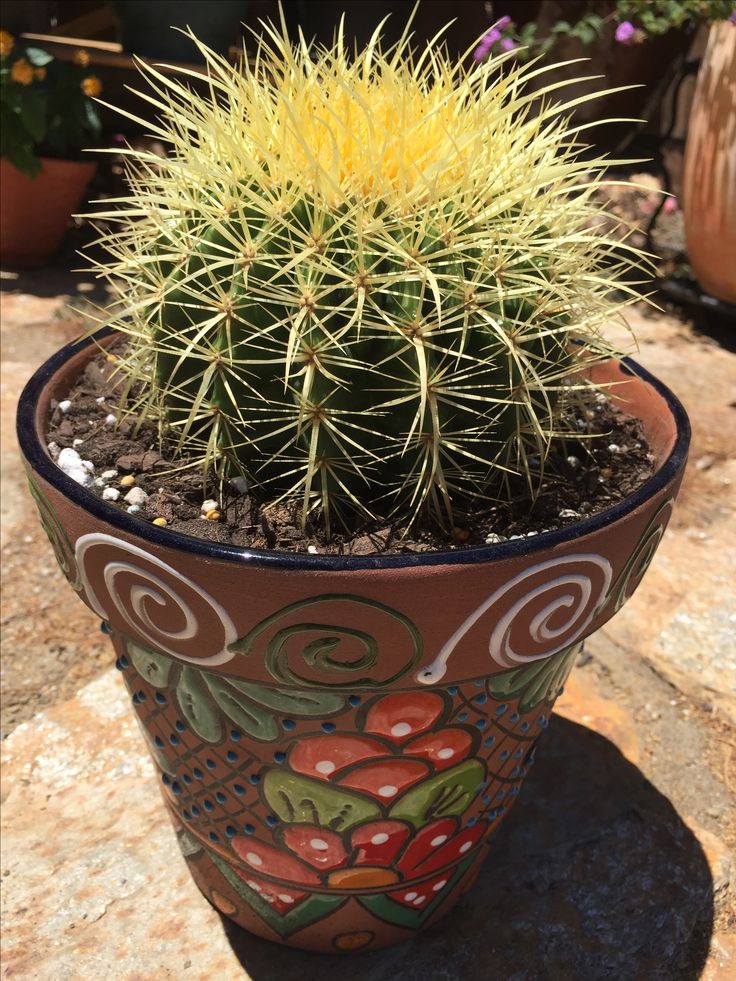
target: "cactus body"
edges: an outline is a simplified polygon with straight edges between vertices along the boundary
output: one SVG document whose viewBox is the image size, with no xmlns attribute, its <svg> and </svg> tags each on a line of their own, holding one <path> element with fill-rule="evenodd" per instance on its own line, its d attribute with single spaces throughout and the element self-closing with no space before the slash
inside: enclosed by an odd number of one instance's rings
<svg viewBox="0 0 736 981">
<path fill-rule="evenodd" d="M 164 162 L 136 153 L 130 216 L 106 243 L 117 256 L 100 271 L 130 284 L 130 302 L 115 323 L 132 336 L 126 370 L 147 387 L 147 403 L 183 453 L 197 453 L 222 476 L 243 471 L 268 500 L 300 499 L 303 521 L 312 509 L 348 524 L 358 515 L 413 517 L 428 506 L 448 522 L 468 500 L 500 493 L 508 472 L 527 471 L 526 456 L 545 453 L 575 375 L 584 361 L 609 355 L 598 329 L 621 305 L 606 265 L 613 244 L 590 228 L 599 210 L 590 200 L 602 162 L 584 163 L 567 130 L 563 108 L 543 105 L 535 116 L 522 89 L 524 70 L 493 62 L 468 70 L 450 63 L 437 45 L 415 58 L 405 41 L 389 55 L 381 54 L 377 38 L 352 62 L 338 43 L 328 52 L 293 51 L 275 31 L 255 68 L 242 75 L 204 48 L 214 91 L 210 100 L 194 97 L 178 82 L 145 68 L 158 88 L 159 136 L 169 142 L 172 155 Z"/>
</svg>

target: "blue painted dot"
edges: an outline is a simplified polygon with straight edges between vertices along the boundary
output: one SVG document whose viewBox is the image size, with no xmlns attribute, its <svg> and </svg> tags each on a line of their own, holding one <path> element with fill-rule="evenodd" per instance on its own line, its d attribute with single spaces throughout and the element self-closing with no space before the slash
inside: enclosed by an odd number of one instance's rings
<svg viewBox="0 0 736 981">
<path fill-rule="evenodd" d="M 225 827 L 225 832 L 228 838 L 234 837 L 236 833 L 236 828 L 231 825 Z"/>
<path fill-rule="evenodd" d="M 126 655 L 124 654 L 119 657 L 121 665 L 125 668 L 129 667 L 130 663 Z"/>
<path fill-rule="evenodd" d="M 192 778 L 187 774 L 182 774 L 182 778 L 184 783 L 187 785 L 191 785 L 192 783 Z"/>
<path fill-rule="evenodd" d="M 208 769 L 213 769 L 216 767 L 216 763 L 210 758 L 205 759 L 205 764 Z"/>
<path fill-rule="evenodd" d="M 548 727 L 549 723 L 548 720 L 543 718 L 544 719 L 540 719 L 540 727 L 544 729 Z"/>
<path fill-rule="evenodd" d="M 474 817 L 472 817 L 467 820 L 466 825 L 467 827 L 471 827 L 473 826 L 477 823 L 477 819 Z"/>
<path fill-rule="evenodd" d="M 201 814 L 199 807 L 196 805 L 192 805 L 191 810 L 192 814 L 196 817 L 197 817 Z"/>
<path fill-rule="evenodd" d="M 194 767 L 193 770 L 194 777 L 198 779 L 202 779 L 203 775 L 203 774 L 202 770 L 198 767 Z"/>
<path fill-rule="evenodd" d="M 173 745 L 178 745 L 180 741 L 177 735 L 173 734 L 172 733 L 169 737 L 169 742 Z"/>
<path fill-rule="evenodd" d="M 281 763 L 285 761 L 286 757 L 285 752 L 277 751 L 274 755 L 274 759 L 277 763 Z"/>
<path fill-rule="evenodd" d="M 509 758 L 510 754 L 508 751 L 504 750 L 500 755 L 500 759 L 503 761 L 507 760 Z"/>
<path fill-rule="evenodd" d="M 457 717 L 460 722 L 467 720 L 468 716 L 468 712 L 461 712 Z"/>
<path fill-rule="evenodd" d="M 501 790 L 496 794 L 496 799 L 502 800 L 506 795 L 506 791 L 505 790 Z"/>
<path fill-rule="evenodd" d="M 360 697 L 356 695 L 351 695 L 348 699 L 349 704 L 354 707 L 360 706 L 361 701 Z"/>
<path fill-rule="evenodd" d="M 453 696 L 457 694 L 458 688 L 455 686 L 449 686 L 447 690 L 449 695 Z"/>
<path fill-rule="evenodd" d="M 139 699 L 137 694 L 133 694 L 132 698 L 131 699 L 133 705 L 137 705 L 139 703 Z"/>
<path fill-rule="evenodd" d="M 504 714 L 507 710 L 508 709 L 508 705 L 504 703 L 496 707 L 496 714 L 500 716 Z"/>
<path fill-rule="evenodd" d="M 169 776 L 168 775 L 164 773 L 162 776 L 162 781 L 165 785 L 169 785 L 171 781 Z"/>
<path fill-rule="evenodd" d="M 156 735 L 154 738 L 155 745 L 159 748 L 163 748 L 164 747 L 164 743 L 160 736 Z"/>
<path fill-rule="evenodd" d="M 489 747 L 493 745 L 495 741 L 495 736 L 491 735 L 490 735 L 483 740 L 485 746 Z"/>
<path fill-rule="evenodd" d="M 529 723 L 525 721 L 520 727 L 521 732 L 527 732 L 529 729 Z"/>
<path fill-rule="evenodd" d="M 244 825 L 244 832 L 249 835 L 253 835 L 255 831 L 255 827 L 251 824 L 249 823 Z"/>
<path fill-rule="evenodd" d="M 509 775 L 513 778 L 514 778 L 518 777 L 520 773 L 520 768 L 518 767 L 514 767 Z"/>
<path fill-rule="evenodd" d="M 282 720 L 282 727 L 286 730 L 293 730 L 297 724 L 291 719 L 286 718 Z"/>
<path fill-rule="evenodd" d="M 154 698 L 157 703 L 161 705 L 166 704 L 166 699 L 164 695 L 160 692 L 155 692 Z"/>
<path fill-rule="evenodd" d="M 182 813 L 186 820 L 191 820 L 191 816 L 190 812 L 186 809 L 184 809 Z"/>
<path fill-rule="evenodd" d="M 558 690 L 558 696 L 564 694 L 565 688 L 564 690 L 564 686 Z"/>
<path fill-rule="evenodd" d="M 214 806 L 212 802 L 208 799 L 204 799 L 202 803 L 205 811 L 210 812 L 214 811 Z"/>
<path fill-rule="evenodd" d="M 234 729 L 230 731 L 230 736 L 232 740 L 238 742 L 241 738 L 241 734 L 238 730 Z"/>
<path fill-rule="evenodd" d="M 184 724 L 181 720 L 177 720 L 175 723 L 175 727 L 178 732 L 184 732 L 186 728 Z"/>
<path fill-rule="evenodd" d="M 182 788 L 178 781 L 174 781 L 171 786 L 172 791 L 177 795 L 182 794 Z"/>
<path fill-rule="evenodd" d="M 237 753 L 231 750 L 226 753 L 226 757 L 229 762 L 233 762 L 237 761 L 238 757 Z"/>
<path fill-rule="evenodd" d="M 217 791 L 215 794 L 216 799 L 219 803 L 224 804 L 227 799 L 226 795 L 221 791 Z"/>
<path fill-rule="evenodd" d="M 481 693 L 481 694 L 475 697 L 473 701 L 478 704 L 484 704 L 487 700 L 487 696 L 485 693 Z"/>
<path fill-rule="evenodd" d="M 538 724 L 543 725 L 546 720 L 546 716 L 542 715 L 537 719 Z"/>
<path fill-rule="evenodd" d="M 519 719 L 520 717 L 517 712 L 513 713 L 509 720 L 511 724 L 512 723 L 516 723 Z"/>
<path fill-rule="evenodd" d="M 518 795 L 520 791 L 518 787 L 514 787 L 510 789 L 509 794 L 512 796 L 516 796 Z"/>
<path fill-rule="evenodd" d="M 254 773 L 254 774 L 249 775 L 249 780 L 252 785 L 257 785 L 260 781 L 260 775 Z"/>
<path fill-rule="evenodd" d="M 122 663 L 121 658 L 117 658 L 115 662 L 115 666 L 117 670 L 122 671 L 124 670 L 124 667 Z"/>
<path fill-rule="evenodd" d="M 272 815 L 267 815 L 266 822 L 269 826 L 273 827 L 279 823 L 278 818 Z"/>
<path fill-rule="evenodd" d="M 110 624 L 106 621 L 102 620 L 100 623 L 100 629 L 102 633 L 107 634 L 112 634 L 112 628 Z"/>
<path fill-rule="evenodd" d="M 483 805 L 487 805 L 489 804 L 491 799 L 489 795 L 485 794 L 481 799 L 481 801 Z"/>
<path fill-rule="evenodd" d="M 237 796 L 242 796 L 246 793 L 246 789 L 240 784 L 234 784 L 232 789 Z"/>
<path fill-rule="evenodd" d="M 208 834 L 209 839 L 214 842 L 215 842 L 219 841 L 219 837 L 214 831 L 210 831 Z"/>
<path fill-rule="evenodd" d="M 479 688 L 483 686 L 484 684 L 484 680 L 482 679 L 476 679 L 474 682 L 474 686 Z"/>
<path fill-rule="evenodd" d="M 322 724 L 322 728 L 325 733 L 330 733 L 335 731 L 336 727 L 334 723 L 326 722 Z"/>
<path fill-rule="evenodd" d="M 476 720 L 475 725 L 478 729 L 482 730 L 486 728 L 487 724 L 486 720 L 482 718 L 480 718 Z"/>
<path fill-rule="evenodd" d="M 516 750 L 514 754 L 513 753 L 515 759 L 519 759 L 522 757 L 523 753 L 523 749 L 519 749 L 517 750 Z"/>
</svg>

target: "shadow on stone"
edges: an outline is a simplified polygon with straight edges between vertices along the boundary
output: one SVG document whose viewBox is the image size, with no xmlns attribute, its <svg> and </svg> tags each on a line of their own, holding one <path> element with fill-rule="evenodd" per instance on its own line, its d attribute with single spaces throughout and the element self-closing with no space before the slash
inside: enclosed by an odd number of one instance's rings
<svg viewBox="0 0 736 981">
<path fill-rule="evenodd" d="M 694 981 L 700 976 L 707 955 L 713 919 L 713 885 L 708 863 L 698 842 L 671 804 L 609 740 L 582 726 L 556 716 L 538 749 L 538 760 L 511 815 L 496 835 L 487 861 L 474 887 L 445 919 L 399 947 L 345 957 L 310 954 L 256 938 L 223 917 L 227 938 L 251 981 L 314 981 L 346 975 L 353 981 L 575 981 L 631 980 Z"/>
</svg>

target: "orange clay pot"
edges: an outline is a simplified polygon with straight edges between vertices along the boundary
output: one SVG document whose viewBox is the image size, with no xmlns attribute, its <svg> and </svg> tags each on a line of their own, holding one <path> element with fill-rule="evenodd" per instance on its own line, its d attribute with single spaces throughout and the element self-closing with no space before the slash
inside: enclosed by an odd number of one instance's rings
<svg viewBox="0 0 736 981">
<path fill-rule="evenodd" d="M 381 556 L 315 555 L 256 550 L 207 542 L 154 526 L 98 499 L 59 470 L 47 452 L 45 435 L 52 399 L 62 400 L 97 349 L 89 339 L 62 350 L 36 373 L 20 398 L 18 432 L 32 493 L 59 563 L 71 585 L 101 619 L 156 766 L 160 789 L 192 875 L 206 898 L 221 912 L 260 937 L 310 950 L 345 953 L 400 942 L 437 921 L 469 889 L 488 856 L 485 874 L 493 875 L 493 833 L 511 810 L 532 762 L 535 746 L 585 637 L 608 621 L 638 586 L 668 524 L 685 463 L 690 429 L 683 408 L 666 388 L 632 363 L 607 363 L 594 370 L 596 379 L 614 383 L 629 412 L 641 420 L 655 463 L 655 473 L 626 500 L 569 528 L 503 544 L 451 551 Z"/>
<path fill-rule="evenodd" d="M 689 123 L 683 181 L 683 196 L 686 242 L 690 264 L 700 285 L 712 296 L 730 303 L 736 303 L 736 26 L 724 20 L 711 26 L 707 47 L 699 72 Z"/>
<path fill-rule="evenodd" d="M 7 159 L 0 160 L 0 257 L 5 265 L 27 268 L 42 266 L 60 247 L 71 216 L 82 201 L 85 191 L 97 168 L 97 163 L 48 159 L 42 158 L 42 171 L 33 179 L 18 171 Z"/>
</svg>

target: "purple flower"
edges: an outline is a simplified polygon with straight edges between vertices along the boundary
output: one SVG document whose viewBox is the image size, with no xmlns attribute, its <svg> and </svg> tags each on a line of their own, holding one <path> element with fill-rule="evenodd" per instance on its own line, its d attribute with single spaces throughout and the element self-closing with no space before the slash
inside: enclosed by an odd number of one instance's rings
<svg viewBox="0 0 736 981">
<path fill-rule="evenodd" d="M 632 44 L 636 31 L 632 23 L 628 21 L 624 21 L 619 24 L 615 33 L 615 40 L 622 44 Z"/>
<path fill-rule="evenodd" d="M 481 40 L 473 55 L 475 61 L 482 61 L 489 53 L 493 45 L 499 41 L 501 37 L 500 31 L 495 27 L 488 30 Z"/>
<path fill-rule="evenodd" d="M 500 31 L 503 30 L 511 24 L 511 16 L 505 15 L 499 19 L 494 26 L 494 28 Z"/>
<path fill-rule="evenodd" d="M 517 47 L 516 42 L 512 39 L 507 37 L 502 39 L 499 46 L 505 52 L 511 51 Z"/>
</svg>

